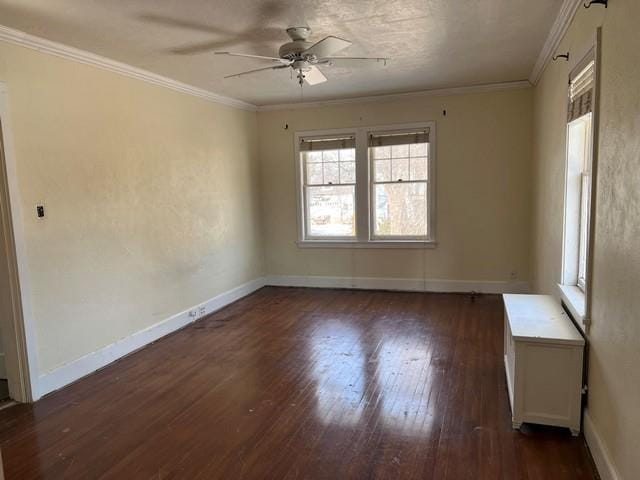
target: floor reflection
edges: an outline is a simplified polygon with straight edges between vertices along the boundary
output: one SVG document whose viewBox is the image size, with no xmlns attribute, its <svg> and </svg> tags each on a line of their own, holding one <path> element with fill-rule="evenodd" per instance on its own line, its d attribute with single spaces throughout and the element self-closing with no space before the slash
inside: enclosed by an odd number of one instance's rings
<svg viewBox="0 0 640 480">
<path fill-rule="evenodd" d="M 428 435 L 436 417 L 436 402 L 433 397 L 434 383 L 441 375 L 441 369 L 432 365 L 433 354 L 430 348 L 427 333 L 420 330 L 418 323 L 415 335 L 401 334 L 388 336 L 389 328 L 362 331 L 349 317 L 342 318 L 338 315 L 321 321 L 308 340 L 309 356 L 312 366 L 310 370 L 315 387 L 316 419 L 325 425 L 340 426 L 357 426 L 359 422 L 368 421 L 391 433 L 410 436 Z"/>
<path fill-rule="evenodd" d="M 380 420 L 387 429 L 394 430 L 404 435 L 416 436 L 422 434 L 427 435 L 435 415 L 436 403 L 432 397 L 433 391 L 433 381 L 439 373 L 431 368 L 432 355 L 425 337 L 415 336 L 399 335 L 394 338 L 381 340 L 380 357 L 375 379 L 382 392 L 380 401 L 381 405 L 379 410 Z"/>
<path fill-rule="evenodd" d="M 321 423 L 343 426 L 354 426 L 360 421 L 366 406 L 364 400 L 366 381 L 365 363 L 366 359 L 362 344 L 360 331 L 355 328 L 353 324 L 339 318 L 333 318 L 323 322 L 309 340 L 313 365 L 311 370 L 315 385 L 315 395 L 317 404 L 316 413 L 318 419 Z"/>
</svg>

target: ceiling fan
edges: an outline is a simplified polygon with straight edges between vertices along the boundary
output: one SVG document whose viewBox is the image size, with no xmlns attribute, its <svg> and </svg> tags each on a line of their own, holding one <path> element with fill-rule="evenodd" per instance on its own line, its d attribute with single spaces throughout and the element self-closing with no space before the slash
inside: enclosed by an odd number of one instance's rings
<svg viewBox="0 0 640 480">
<path fill-rule="evenodd" d="M 318 65 L 330 66 L 335 62 L 347 60 L 371 60 L 385 63 L 390 59 L 382 57 L 335 57 L 334 55 L 350 46 L 352 42 L 333 36 L 328 36 L 314 44 L 306 40 L 312 32 L 309 27 L 290 27 L 285 30 L 291 41 L 282 45 L 279 49 L 278 57 L 272 57 L 229 52 L 215 52 L 215 54 L 233 56 L 253 58 L 274 62 L 278 65 L 265 67 L 229 75 L 223 78 L 232 78 L 264 71 L 291 68 L 295 73 L 301 87 L 305 81 L 308 85 L 314 85 L 328 81 L 326 77 L 319 69 Z"/>
</svg>

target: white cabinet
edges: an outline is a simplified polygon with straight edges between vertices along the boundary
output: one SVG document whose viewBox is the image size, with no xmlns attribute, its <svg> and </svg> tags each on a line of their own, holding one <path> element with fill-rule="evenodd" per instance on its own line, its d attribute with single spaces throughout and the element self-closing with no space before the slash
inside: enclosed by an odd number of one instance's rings
<svg viewBox="0 0 640 480">
<path fill-rule="evenodd" d="M 513 427 L 518 428 L 525 422 L 568 427 L 574 436 L 580 433 L 582 378 L 584 340 L 561 306 L 553 297 L 545 295 L 527 295 L 505 294 L 504 351 L 505 365 L 509 399 L 511 406 Z"/>
</svg>

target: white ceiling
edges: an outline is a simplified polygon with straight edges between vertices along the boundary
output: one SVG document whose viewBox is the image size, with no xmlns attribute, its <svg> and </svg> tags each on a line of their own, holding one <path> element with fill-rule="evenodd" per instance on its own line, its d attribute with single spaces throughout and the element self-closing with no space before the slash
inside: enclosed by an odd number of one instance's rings
<svg viewBox="0 0 640 480">
<path fill-rule="evenodd" d="M 312 41 L 334 34 L 354 43 L 342 56 L 386 56 L 392 59 L 386 67 L 374 62 L 322 67 L 330 81 L 304 89 L 304 100 L 322 100 L 521 80 L 528 78 L 563 0 L 189 0 L 0 0 L 0 24 L 116 60 L 223 95 L 259 105 L 286 103 L 300 100 L 300 88 L 287 70 L 269 71 L 241 78 L 223 79 L 224 75 L 269 65 L 263 61 L 212 55 L 211 50 L 225 50 L 269 56 L 276 55 L 279 45 L 289 40 L 283 29 L 293 25 L 309 25 L 312 29 Z M 203 45 L 213 48 L 203 53 L 183 54 L 175 50 Z"/>
</svg>

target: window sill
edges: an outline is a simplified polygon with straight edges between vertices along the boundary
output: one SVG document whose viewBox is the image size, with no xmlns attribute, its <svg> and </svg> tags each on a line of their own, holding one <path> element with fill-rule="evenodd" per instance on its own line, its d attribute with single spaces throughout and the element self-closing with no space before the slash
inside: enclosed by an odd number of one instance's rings
<svg viewBox="0 0 640 480">
<path fill-rule="evenodd" d="M 580 288 L 574 285 L 564 285 L 558 284 L 558 287 L 562 301 L 567 307 L 574 318 L 581 326 L 585 325 L 586 308 L 585 301 L 585 294 Z"/>
<path fill-rule="evenodd" d="M 364 241 L 337 240 L 333 241 L 327 240 L 300 240 L 296 242 L 299 248 L 381 248 L 404 249 L 429 249 L 436 248 L 437 244 L 435 241 L 418 241 L 414 240 L 400 241 L 384 241 L 380 240 Z"/>
</svg>

